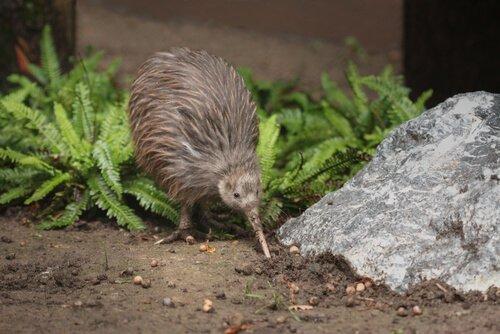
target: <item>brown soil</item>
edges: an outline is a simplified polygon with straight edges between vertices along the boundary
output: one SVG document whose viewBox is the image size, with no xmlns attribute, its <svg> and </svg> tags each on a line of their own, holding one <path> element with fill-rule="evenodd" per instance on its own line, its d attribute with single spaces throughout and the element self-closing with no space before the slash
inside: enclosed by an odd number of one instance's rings
<svg viewBox="0 0 500 334">
<path fill-rule="evenodd" d="M 336 333 L 497 333 L 500 329 L 497 321 L 500 315 L 497 290 L 491 289 L 488 294 L 475 293 L 461 294 L 440 282 L 426 282 L 402 297 L 382 285 L 374 284 L 362 292 L 346 295 L 346 287 L 361 282 L 372 283 L 369 279 L 357 277 L 341 259 L 331 256 L 322 256 L 312 260 L 307 260 L 276 245 L 272 244 L 273 260 L 267 262 L 256 250 L 256 244 L 250 240 L 222 241 L 209 243 L 215 248 L 215 253 L 201 253 L 198 245 L 179 243 L 171 245 L 154 245 L 156 238 L 166 233 L 152 227 L 145 233 L 133 234 L 116 228 L 114 224 L 97 222 L 83 223 L 64 231 L 40 231 L 23 219 L 21 215 L 4 213 L 0 218 L 0 332 L 46 332 L 51 333 L 74 332 L 158 332 L 181 333 L 191 332 L 222 333 L 232 324 L 236 329 L 241 323 L 247 332 L 260 333 Z M 306 305 L 311 297 L 316 297 L 318 304 L 310 310 L 288 312 L 290 304 Z M 144 288 L 131 282 L 136 274 L 151 282 L 151 288 Z M 204 299 L 213 300 L 214 312 L 204 313 L 202 309 Z M 176 308 L 164 306 L 161 301 L 166 297 L 171 298 Z M 423 312 L 420 316 L 412 315 L 411 308 L 417 304 Z M 160 264 L 152 268 L 150 263 L 155 258 Z M 401 307 L 405 316 L 398 316 L 397 309 Z M 290 292 L 298 288 L 297 294 Z"/>
</svg>

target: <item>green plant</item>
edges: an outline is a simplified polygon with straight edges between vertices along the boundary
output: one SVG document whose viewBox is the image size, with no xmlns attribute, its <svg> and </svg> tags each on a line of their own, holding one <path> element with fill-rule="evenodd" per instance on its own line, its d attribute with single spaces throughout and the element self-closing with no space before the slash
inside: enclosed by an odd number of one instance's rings
<svg viewBox="0 0 500 334">
<path fill-rule="evenodd" d="M 102 54 L 94 54 L 78 63 L 68 74 L 61 74 L 49 27 L 45 27 L 41 41 L 41 67 L 30 65 L 30 69 L 37 82 L 15 74 L 8 79 L 20 86 L 0 99 L 0 125 L 3 130 L 0 136 L 0 190 L 0 204 L 6 204 L 22 198 L 24 204 L 29 204 L 46 199 L 50 205 L 42 212 L 46 217 L 39 227 L 47 229 L 64 227 L 73 223 L 86 211 L 94 207 L 100 208 L 110 217 L 115 218 L 119 225 L 132 229 L 143 229 L 142 221 L 126 203 L 123 195 L 130 195 L 136 198 L 141 206 L 172 221 L 177 221 L 178 215 L 175 205 L 147 178 L 140 176 L 133 163 L 133 153 L 126 114 L 127 94 L 113 86 L 113 76 L 116 70 L 114 63 L 104 71 L 96 70 Z"/>
<path fill-rule="evenodd" d="M 361 76 L 352 61 L 346 70 L 346 78 L 351 92 L 345 92 L 324 73 L 321 78 L 324 95 L 319 101 L 312 100 L 306 93 L 295 91 L 291 85 L 262 83 L 252 79 L 250 72 L 246 69 L 242 73 L 256 100 L 260 102 L 258 110 L 260 118 L 260 140 L 258 150 L 261 160 L 262 185 L 264 189 L 263 220 L 268 226 L 273 226 L 282 218 L 299 213 L 327 193 L 338 188 L 358 171 L 375 151 L 376 146 L 398 125 L 419 115 L 424 109 L 424 104 L 433 92 L 427 91 L 414 102 L 409 99 L 409 89 L 402 84 L 402 77 L 394 75 L 390 67 L 385 68 L 379 75 Z"/>
</svg>

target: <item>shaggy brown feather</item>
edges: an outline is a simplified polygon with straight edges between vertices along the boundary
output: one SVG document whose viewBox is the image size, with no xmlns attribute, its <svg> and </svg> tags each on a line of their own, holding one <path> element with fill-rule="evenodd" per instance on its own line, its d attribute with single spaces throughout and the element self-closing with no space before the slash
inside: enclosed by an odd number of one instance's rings
<svg viewBox="0 0 500 334">
<path fill-rule="evenodd" d="M 145 170 L 167 191 L 169 196 L 183 203 L 194 204 L 205 197 L 217 195 L 217 183 L 222 176 L 239 167 L 258 173 L 258 164 L 255 152 L 258 135 L 258 121 L 250 94 L 245 87 L 242 79 L 233 68 L 224 61 L 203 51 L 192 51 L 182 48 L 156 54 L 150 58 L 140 67 L 137 79 L 133 83 L 129 109 L 137 162 Z"/>
<path fill-rule="evenodd" d="M 194 51 L 184 48 L 178 48 L 165 52 L 157 53 L 147 60 L 140 68 L 136 79 L 133 84 L 129 108 L 130 120 L 138 165 L 155 178 L 156 182 L 162 186 L 171 198 L 175 199 L 186 209 L 204 200 L 218 196 L 228 205 L 245 212 L 256 230 L 260 229 L 260 223 L 256 217 L 258 211 L 260 180 L 259 164 L 255 153 L 258 137 L 258 120 L 255 106 L 242 78 L 238 75 L 234 68 L 220 58 L 211 55 L 204 51 Z"/>
</svg>

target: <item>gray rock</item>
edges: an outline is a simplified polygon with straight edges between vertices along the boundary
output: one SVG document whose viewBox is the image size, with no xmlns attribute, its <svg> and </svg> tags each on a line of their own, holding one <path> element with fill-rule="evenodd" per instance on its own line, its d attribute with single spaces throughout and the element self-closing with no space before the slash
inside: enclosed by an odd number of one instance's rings
<svg viewBox="0 0 500 334">
<path fill-rule="evenodd" d="M 499 183 L 500 165 L 500 95 L 483 92 L 476 92 L 456 96 L 395 129 L 379 146 L 375 157 L 369 164 L 340 190 L 327 195 L 298 218 L 290 219 L 278 232 L 278 237 L 285 245 L 300 244 L 301 252 L 305 256 L 328 252 L 343 255 L 359 274 L 382 280 L 398 292 L 423 279 L 438 278 L 461 290 L 485 290 L 492 285 L 500 285 L 500 187 Z"/>
</svg>

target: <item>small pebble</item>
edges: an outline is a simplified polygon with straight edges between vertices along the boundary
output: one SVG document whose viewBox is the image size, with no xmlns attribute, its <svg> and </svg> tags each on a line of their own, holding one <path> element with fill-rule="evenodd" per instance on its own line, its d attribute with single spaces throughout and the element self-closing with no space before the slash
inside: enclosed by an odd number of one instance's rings
<svg viewBox="0 0 500 334">
<path fill-rule="evenodd" d="M 240 326 L 245 323 L 243 315 L 240 313 L 239 312 L 232 314 L 230 317 L 229 322 L 231 326 Z"/>
<path fill-rule="evenodd" d="M 300 254 L 300 249 L 296 246 L 294 245 L 290 247 L 289 252 L 292 254 Z"/>
<path fill-rule="evenodd" d="M 175 304 L 172 300 L 171 298 L 167 297 L 165 297 L 162 302 L 163 305 L 171 308 L 175 308 Z"/>
<path fill-rule="evenodd" d="M 21 241 L 20 244 L 21 248 L 22 247 L 26 246 L 26 241 Z"/>
<path fill-rule="evenodd" d="M 221 291 L 223 292 L 220 292 L 216 293 L 215 297 L 217 298 L 215 299 L 223 300 L 227 299 L 226 298 L 225 292 Z"/>
<path fill-rule="evenodd" d="M 367 289 L 371 287 L 373 284 L 374 283 L 370 280 L 366 280 L 364 283 L 364 284 Z"/>
<path fill-rule="evenodd" d="M 318 297 L 314 296 L 309 298 L 308 303 L 312 306 L 317 306 L 319 303 L 319 301 Z"/>
<path fill-rule="evenodd" d="M 350 285 L 346 287 L 346 293 L 349 295 L 351 295 L 355 293 L 356 291 L 355 287 Z"/>
<path fill-rule="evenodd" d="M 202 252 L 206 252 L 208 249 L 208 245 L 206 244 L 201 244 L 199 247 L 199 251 Z"/>
<path fill-rule="evenodd" d="M 356 300 L 352 297 L 351 297 L 347 298 L 347 299 L 345 303 L 346 307 L 353 307 L 357 305 L 357 304 Z"/>
<path fill-rule="evenodd" d="M 5 243 L 12 243 L 12 239 L 6 236 L 1 236 L 0 238 L 0 242 L 1 241 Z"/>
<path fill-rule="evenodd" d="M 286 316 L 280 316 L 276 318 L 276 322 L 280 324 L 285 323 L 287 319 Z"/>
<path fill-rule="evenodd" d="M 416 315 L 420 315 L 422 314 L 422 310 L 418 305 L 414 305 L 416 306 L 413 306 L 412 311 L 413 315 L 418 316 Z"/>
<path fill-rule="evenodd" d="M 196 242 L 194 237 L 189 235 L 190 236 L 187 236 L 185 240 L 186 242 L 187 243 L 191 245 L 192 245 Z"/>
<path fill-rule="evenodd" d="M 407 309 L 403 307 L 399 307 L 396 312 L 398 316 L 402 317 L 406 317 L 408 315 L 406 310 Z"/>
<path fill-rule="evenodd" d="M 207 299 L 205 299 L 202 308 L 203 312 L 208 313 L 213 312 L 214 308 L 213 307 L 213 302 L 211 300 Z"/>
<path fill-rule="evenodd" d="M 141 285 L 143 288 L 147 288 L 146 289 L 151 287 L 151 280 L 149 279 L 143 279 L 141 283 Z"/>
<path fill-rule="evenodd" d="M 336 290 L 335 286 L 333 286 L 335 285 L 331 283 L 327 283 L 325 286 L 327 290 L 327 291 L 331 292 L 335 292 Z"/>
<path fill-rule="evenodd" d="M 79 307 L 83 306 L 83 302 L 78 300 L 79 301 L 75 301 L 74 304 L 74 306 Z"/>
<path fill-rule="evenodd" d="M 263 273 L 262 268 L 258 267 L 257 266 L 254 270 L 255 273 L 259 275 L 261 275 Z"/>
<path fill-rule="evenodd" d="M 359 292 L 363 292 L 365 289 L 365 284 L 361 282 L 359 283 L 357 283 L 356 286 L 356 291 Z"/>
<path fill-rule="evenodd" d="M 157 267 L 158 265 L 158 261 L 155 259 L 153 259 L 150 264 L 151 267 Z"/>
<path fill-rule="evenodd" d="M 247 276 L 252 274 L 253 273 L 253 269 L 251 265 L 246 265 L 242 267 L 235 267 L 235 271 L 240 274 L 246 275 Z"/>
<path fill-rule="evenodd" d="M 299 291 L 300 290 L 298 286 L 294 283 L 290 283 L 289 287 L 291 292 L 294 294 L 297 294 Z"/>
<path fill-rule="evenodd" d="M 133 283 L 136 285 L 141 285 L 143 281 L 143 278 L 140 276 L 135 276 L 133 279 Z"/>
<path fill-rule="evenodd" d="M 123 270 L 120 274 L 121 277 L 128 276 L 132 276 L 134 272 L 133 268 L 130 267 L 125 270 Z"/>
</svg>

